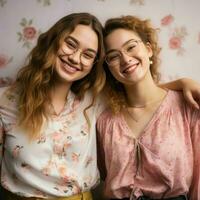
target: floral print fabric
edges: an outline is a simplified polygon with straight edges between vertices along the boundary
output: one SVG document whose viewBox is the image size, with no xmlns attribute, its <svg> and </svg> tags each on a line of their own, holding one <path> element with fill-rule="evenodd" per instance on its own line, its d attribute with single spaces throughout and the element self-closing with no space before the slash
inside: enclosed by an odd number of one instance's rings
<svg viewBox="0 0 200 200">
<path fill-rule="evenodd" d="M 186 103 L 181 93 L 173 91 L 168 91 L 168 94 L 146 127 L 137 139 L 133 139 L 132 133 L 122 115 L 113 115 L 110 110 L 105 110 L 100 116 L 97 122 L 97 130 L 98 132 L 101 157 L 100 158 L 102 171 L 107 172 L 107 176 L 105 180 L 105 195 L 111 198 L 123 198 L 133 196 L 133 199 L 137 199 L 140 196 L 145 195 L 155 199 L 174 197 L 187 194 L 190 200 L 196 200 L 200 199 L 200 111 L 191 109 Z M 106 167 L 103 167 L 104 160 Z"/>
<path fill-rule="evenodd" d="M 19 115 L 17 108 L 17 92 L 6 88 L 0 97 L 0 143 L 1 177 L 1 183 L 3 187 L 12 192 L 19 195 L 28 197 L 32 196 L 46 198 L 58 196 L 70 196 L 79 193 L 82 191 L 88 191 L 98 183 L 99 179 L 99 174 L 96 162 L 96 137 L 95 126 L 98 109 L 98 103 L 88 110 L 87 113 L 90 120 L 91 126 L 89 131 L 88 124 L 83 114 L 84 109 L 91 103 L 91 95 L 87 92 L 83 100 L 79 101 L 74 94 L 70 92 L 63 111 L 60 114 L 49 119 L 42 130 L 42 134 L 37 139 L 30 141 L 25 132 L 18 127 L 17 123 L 17 119 Z"/>
</svg>

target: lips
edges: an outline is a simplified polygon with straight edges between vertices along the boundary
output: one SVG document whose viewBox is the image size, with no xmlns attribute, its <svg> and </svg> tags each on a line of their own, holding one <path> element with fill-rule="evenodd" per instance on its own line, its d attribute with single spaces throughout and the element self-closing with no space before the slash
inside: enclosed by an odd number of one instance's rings
<svg viewBox="0 0 200 200">
<path fill-rule="evenodd" d="M 122 73 L 130 73 L 134 71 L 137 67 L 139 64 L 139 62 L 132 64 L 128 66 L 124 69 L 123 69 Z"/>
<path fill-rule="evenodd" d="M 61 57 L 59 57 L 60 60 L 62 64 L 62 66 L 65 70 L 66 71 L 72 73 L 76 72 L 77 71 L 81 71 L 80 68 L 76 67 L 68 62 L 68 61 L 65 60 Z"/>
</svg>

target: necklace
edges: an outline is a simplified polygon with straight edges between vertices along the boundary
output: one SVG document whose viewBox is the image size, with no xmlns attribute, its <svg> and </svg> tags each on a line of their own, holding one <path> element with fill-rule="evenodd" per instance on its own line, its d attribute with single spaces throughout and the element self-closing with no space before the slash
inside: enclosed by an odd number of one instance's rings
<svg viewBox="0 0 200 200">
<path fill-rule="evenodd" d="M 146 108 L 148 106 L 161 101 L 162 99 L 163 101 L 163 96 L 162 98 L 150 101 L 145 104 L 141 105 L 133 105 L 126 107 L 128 108 L 132 108 L 130 107 L 135 108 Z"/>
<path fill-rule="evenodd" d="M 134 106 L 126 107 L 126 110 L 128 114 L 131 118 L 132 120 L 138 123 L 142 116 L 144 116 L 147 112 L 147 110 L 143 110 L 144 109 L 148 107 L 150 105 L 152 105 L 159 102 L 163 100 L 163 96 L 162 98 L 152 101 L 149 102 L 143 105 L 139 106 Z M 136 118 L 133 114 L 134 113 L 131 113 L 129 109 L 131 108 L 135 108 L 135 109 L 139 108 L 143 108 L 141 109 L 144 111 L 140 116 Z"/>
<path fill-rule="evenodd" d="M 58 107 L 59 110 L 56 110 L 55 107 L 51 101 L 50 100 L 49 105 L 50 113 L 53 115 L 59 116 L 61 112 L 62 112 L 65 106 L 65 104 L 61 107 L 60 108 Z"/>
<path fill-rule="evenodd" d="M 142 115 L 137 118 L 130 112 L 128 108 L 126 108 L 126 110 L 128 114 L 131 118 L 132 120 L 138 123 L 140 118 L 145 114 L 143 113 L 144 114 L 140 114 Z"/>
</svg>

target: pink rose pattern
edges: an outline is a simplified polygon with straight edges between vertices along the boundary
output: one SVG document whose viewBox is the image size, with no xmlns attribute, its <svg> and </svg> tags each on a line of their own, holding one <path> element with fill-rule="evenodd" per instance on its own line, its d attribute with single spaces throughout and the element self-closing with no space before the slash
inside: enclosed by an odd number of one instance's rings
<svg viewBox="0 0 200 200">
<path fill-rule="evenodd" d="M 183 27 L 177 27 L 172 29 L 172 34 L 170 33 L 171 36 L 170 37 L 168 43 L 169 48 L 172 50 L 176 51 L 178 55 L 182 55 L 184 53 L 185 49 L 183 47 L 183 42 L 186 36 L 188 35 L 186 27 L 182 26 Z M 171 25 L 174 20 L 174 15 L 173 17 L 170 13 L 169 15 L 167 15 L 161 19 L 161 25 L 166 27 L 170 25 Z"/>
<path fill-rule="evenodd" d="M 77 106 L 80 105 L 80 100 L 69 98 L 70 103 L 67 107 L 66 111 L 64 111 L 62 116 L 57 119 L 60 125 L 60 129 L 56 131 L 51 131 L 47 133 L 45 132 L 44 134 L 37 138 L 36 143 L 38 145 L 46 145 L 45 143 L 53 145 L 53 152 L 45 163 L 42 164 L 42 174 L 47 177 L 53 174 L 57 173 L 60 178 L 54 183 L 53 189 L 62 193 L 65 194 L 69 192 L 73 194 L 80 193 L 81 189 L 85 188 L 86 189 L 93 179 L 93 176 L 89 173 L 84 176 L 85 179 L 82 187 L 77 181 L 77 175 L 72 172 L 69 172 L 68 164 L 66 164 L 66 159 L 69 159 L 69 164 L 72 163 L 76 166 L 80 162 L 81 162 L 80 158 L 83 152 L 76 152 L 73 148 L 69 149 L 71 145 L 72 136 L 78 135 L 80 137 L 84 137 L 79 129 L 76 134 L 76 130 L 74 133 L 69 132 L 69 126 L 67 126 L 68 123 L 66 119 L 69 118 L 70 122 L 73 117 L 79 113 Z M 23 144 L 23 145 L 16 142 L 11 148 L 12 156 L 13 158 L 17 158 L 24 152 L 27 147 L 28 143 Z M 11 91 L 7 91 L 6 96 L 6 106 L 10 105 L 14 105 L 12 102 L 17 99 L 16 94 Z M 96 159 L 88 155 L 85 161 L 85 168 L 90 167 L 90 165 L 95 165 L 95 161 Z M 20 163 L 20 167 L 24 172 L 24 173 L 28 172 L 29 173 L 32 169 L 30 165 L 23 161 Z M 79 127 L 84 130 L 84 132 L 88 131 L 85 120 L 84 119 L 83 125 Z M 39 191 L 35 191 L 38 196 L 45 197 L 45 194 L 38 190 Z M 6 131 L 13 131 L 13 126 L 9 127 L 11 128 L 7 127 Z M 6 181 L 2 178 L 3 184 L 7 189 Z M 17 176 L 14 180 L 18 184 Z M 71 135 L 71 137 L 68 137 L 68 134 Z M 0 141 L 1 146 L 2 141 Z M 64 123 L 67 122 L 67 124 Z"/>
<path fill-rule="evenodd" d="M 182 47 L 184 39 L 185 39 L 185 36 L 187 36 L 187 31 L 185 27 L 181 27 L 179 28 L 175 28 L 173 33 L 169 40 L 169 48 L 172 50 L 176 50 L 178 55 L 182 55 L 184 53 L 185 49 Z"/>
<path fill-rule="evenodd" d="M 23 47 L 30 48 L 32 43 L 36 40 L 38 35 L 39 35 L 39 31 L 32 25 L 32 20 L 27 21 L 24 17 L 21 21 L 20 25 L 22 26 L 22 30 L 21 31 L 17 33 L 19 37 L 19 41 L 23 43 Z M 179 30 L 177 34 L 177 29 L 178 28 L 174 29 L 174 33 L 170 36 L 168 44 L 170 50 L 177 52 L 178 55 L 182 55 L 184 52 L 183 43 L 184 39 L 187 34 L 186 28 L 181 27 L 183 28 L 179 28 Z M 172 24 L 174 20 L 174 16 L 171 14 L 169 14 L 164 16 L 161 20 L 161 26 L 166 27 Z M 8 57 L 4 55 L 0 54 L 0 69 L 6 67 L 8 63 L 10 63 L 11 62 L 13 58 L 12 57 Z M 8 77 L 0 77 L 0 87 L 10 84 L 13 81 Z M 38 0 L 36 1 L 44 6 L 48 6 L 51 5 L 51 0 Z M 129 0 L 130 4 L 135 4 L 144 5 L 146 1 L 142 0 Z M 0 7 L 4 7 L 7 4 L 8 0 L 0 0 Z M 200 32 L 198 33 L 197 34 L 197 38 L 196 42 L 200 45 Z M 96 0 L 99 1 L 105 2 L 107 0 Z"/>
<path fill-rule="evenodd" d="M 171 24 L 173 22 L 174 18 L 171 14 L 169 15 L 168 15 L 162 18 L 161 21 L 161 25 L 163 26 L 167 26 Z"/>
<path fill-rule="evenodd" d="M 173 36 L 175 37 L 170 38 L 169 43 L 169 47 L 172 49 L 179 49 L 181 47 L 182 43 L 181 39 L 179 37 Z"/>
<path fill-rule="evenodd" d="M 23 18 L 20 23 L 20 24 L 22 27 L 22 31 L 17 33 L 19 37 L 19 42 L 23 42 L 23 47 L 30 48 L 32 43 L 35 42 L 37 38 L 40 33 L 40 31 L 36 30 L 36 28 L 32 25 L 33 21 L 32 19 L 30 20 L 25 19 L 27 18 Z"/>
<path fill-rule="evenodd" d="M 0 69 L 6 67 L 13 59 L 13 57 L 10 57 L 10 58 L 7 56 L 3 54 L 0 54 Z"/>
</svg>

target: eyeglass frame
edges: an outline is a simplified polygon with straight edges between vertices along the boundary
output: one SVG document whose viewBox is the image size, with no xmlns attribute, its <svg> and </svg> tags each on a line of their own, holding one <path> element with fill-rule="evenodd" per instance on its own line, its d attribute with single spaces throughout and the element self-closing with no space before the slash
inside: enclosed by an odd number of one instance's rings
<svg viewBox="0 0 200 200">
<path fill-rule="evenodd" d="M 65 49 L 68 48 L 66 49 L 73 52 L 69 53 L 66 53 L 66 50 L 62 50 L 64 54 L 69 56 L 74 54 L 79 51 L 80 51 L 79 57 L 81 64 L 83 64 L 85 66 L 89 66 L 93 65 L 98 62 L 97 56 L 98 54 L 95 50 L 91 49 L 81 50 L 79 42 L 73 37 L 69 36 L 64 39 L 65 45 L 66 43 Z M 82 58 L 83 53 L 84 53 L 89 50 L 90 52 L 94 52 L 95 54 L 95 56 L 93 62 L 90 64 L 86 64 L 82 61 L 81 57 Z M 72 49 L 70 49 L 68 42 L 67 44 L 67 39 L 71 39 L 73 43 L 74 42 L 76 46 L 77 44 L 76 48 Z"/>
<path fill-rule="evenodd" d="M 119 65 L 121 61 L 121 59 L 122 55 L 123 57 L 122 52 L 129 56 L 130 57 L 134 56 L 132 55 L 130 55 L 124 47 L 128 45 L 128 44 L 132 42 L 136 42 L 136 46 L 134 47 L 134 51 L 135 49 L 141 41 L 142 42 L 144 41 L 140 40 L 131 39 L 127 41 L 122 45 L 121 50 L 111 50 L 107 52 L 104 59 L 106 63 L 110 66 L 114 66 Z M 120 56 L 118 61 L 116 61 L 116 64 L 110 64 L 106 58 L 107 58 L 107 54 L 111 53 L 109 52 L 118 52 Z M 131 53 L 133 53 L 132 51 Z"/>
</svg>

